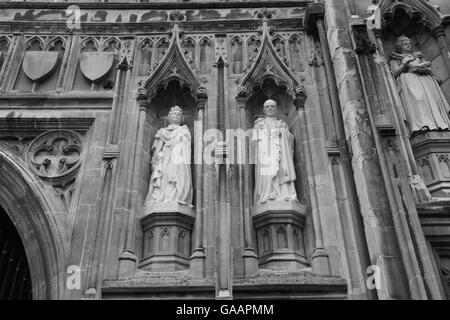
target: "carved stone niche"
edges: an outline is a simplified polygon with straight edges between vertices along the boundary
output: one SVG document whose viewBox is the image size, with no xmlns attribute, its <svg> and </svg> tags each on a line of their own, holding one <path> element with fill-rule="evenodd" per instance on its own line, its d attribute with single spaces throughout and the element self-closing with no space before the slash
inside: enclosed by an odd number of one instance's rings
<svg viewBox="0 0 450 320">
<path fill-rule="evenodd" d="M 189 268 L 189 259 L 191 251 L 191 239 L 192 229 L 195 218 L 193 210 L 190 206 L 169 203 L 167 204 L 157 204 L 144 207 L 144 215 L 141 219 L 141 223 L 144 233 L 143 257 L 139 267 L 144 270 L 157 272 L 166 271 L 168 272 L 181 270 Z"/>
<path fill-rule="evenodd" d="M 306 257 L 303 234 L 304 224 L 306 216 L 306 207 L 297 202 L 283 201 L 271 201 L 261 205 L 255 206 L 253 212 L 253 221 L 256 232 L 260 268 L 291 270 L 297 270 L 307 268 L 309 265 Z"/>
<path fill-rule="evenodd" d="M 411 139 L 411 144 L 420 173 L 426 184 L 432 196 L 437 198 L 450 197 L 450 131 L 432 131 L 417 135 Z"/>
</svg>

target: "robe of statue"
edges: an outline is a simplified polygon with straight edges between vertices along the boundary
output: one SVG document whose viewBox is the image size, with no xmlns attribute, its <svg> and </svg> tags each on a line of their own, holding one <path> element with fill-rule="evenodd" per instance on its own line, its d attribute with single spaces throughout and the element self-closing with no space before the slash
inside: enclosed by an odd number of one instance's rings
<svg viewBox="0 0 450 320">
<path fill-rule="evenodd" d="M 287 124 L 282 120 L 277 119 L 273 117 L 258 118 L 255 123 L 252 140 L 256 142 L 256 146 L 255 153 L 256 157 L 255 174 L 255 204 L 262 204 L 268 201 L 276 200 L 297 201 L 297 196 L 295 188 L 295 183 L 296 177 L 293 159 L 294 145 L 294 137 L 289 131 Z"/>
<path fill-rule="evenodd" d="M 152 147 L 153 156 L 152 161 L 152 167 L 153 171 L 151 175 L 149 189 L 145 204 L 170 203 L 177 203 L 185 205 L 191 205 L 192 201 L 191 167 L 190 168 L 191 152 L 191 136 L 188 127 L 184 125 L 180 126 L 171 124 L 168 127 L 160 129 L 157 133 Z"/>
<path fill-rule="evenodd" d="M 442 130 L 450 128 L 450 119 L 448 114 L 450 107 L 439 85 L 431 73 L 431 69 L 427 73 L 414 71 L 414 67 L 422 65 L 429 65 L 429 62 L 423 59 L 420 52 L 406 53 L 397 54 L 398 58 L 391 61 L 394 70 L 400 66 L 403 59 L 410 57 L 415 60 L 409 63 L 410 70 L 400 74 L 397 79 L 400 91 L 400 95 L 404 105 L 406 117 L 411 133 L 423 130 Z"/>
</svg>

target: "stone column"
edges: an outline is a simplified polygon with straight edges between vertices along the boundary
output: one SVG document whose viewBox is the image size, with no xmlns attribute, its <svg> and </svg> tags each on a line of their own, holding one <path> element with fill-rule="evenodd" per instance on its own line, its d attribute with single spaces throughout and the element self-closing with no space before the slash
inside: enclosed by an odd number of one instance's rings
<svg viewBox="0 0 450 320">
<path fill-rule="evenodd" d="M 352 164 L 358 195 L 361 213 L 363 217 L 371 262 L 380 269 L 382 279 L 381 289 L 377 291 L 380 299 L 406 299 L 410 298 L 409 284 L 405 276 L 405 270 L 401 256 L 388 199 L 389 199 L 385 188 L 379 160 L 369 120 L 369 115 L 365 103 L 362 85 L 360 80 L 346 16 L 348 11 L 345 0 L 325 0 L 325 15 L 328 28 L 327 32 L 329 47 L 335 73 L 347 142 L 352 151 Z"/>
<path fill-rule="evenodd" d="M 247 145 L 245 139 L 238 144 L 240 147 L 238 159 L 245 163 L 238 163 L 239 167 L 239 184 L 241 188 L 240 193 L 241 203 L 240 201 L 241 212 L 243 216 L 244 230 L 244 250 L 243 255 L 245 276 L 251 276 L 258 273 L 258 257 L 254 249 L 252 220 L 250 211 L 252 191 L 250 189 L 250 172 L 249 145 Z M 245 132 L 249 129 L 247 125 L 247 93 L 245 90 L 241 90 L 236 98 L 239 108 L 239 128 Z M 246 139 L 247 135 L 243 133 L 242 138 Z"/>
<path fill-rule="evenodd" d="M 195 176 L 195 186 L 196 188 L 195 193 L 196 201 L 195 240 L 193 253 L 190 258 L 190 272 L 194 277 L 201 278 L 205 277 L 205 252 L 203 240 L 203 221 L 204 223 L 203 214 L 204 214 L 203 207 L 203 146 L 204 120 L 205 109 L 207 101 L 207 93 L 205 87 L 200 87 L 197 91 L 197 100 L 196 104 L 197 110 L 197 115 L 196 124 L 194 130 L 194 154 Z"/>
<path fill-rule="evenodd" d="M 331 271 L 329 259 L 329 256 L 324 247 L 323 238 L 323 234 L 319 210 L 319 205 L 316 192 L 316 187 L 313 168 L 312 164 L 313 160 L 309 143 L 309 134 L 307 128 L 304 105 L 306 100 L 306 95 L 302 86 L 296 90 L 296 96 L 294 100 L 294 104 L 298 113 L 301 130 L 302 141 L 306 166 L 306 173 L 308 182 L 310 202 L 311 204 L 311 212 L 314 234 L 314 248 L 311 259 L 312 259 L 311 263 L 313 271 L 314 272 L 321 275 L 331 275 Z"/>
<path fill-rule="evenodd" d="M 132 169 L 131 174 L 130 189 L 125 201 L 125 208 L 130 208 L 126 221 L 125 230 L 126 233 L 124 249 L 122 254 L 119 258 L 119 278 L 126 278 L 134 274 L 136 268 L 137 258 L 134 251 L 134 245 L 136 226 L 137 213 L 139 212 L 137 197 L 139 186 L 140 174 L 142 165 L 144 132 L 148 105 L 146 90 L 143 88 L 138 88 L 137 105 L 139 109 L 137 130 L 136 137 L 136 142 L 132 153 L 134 156 L 132 160 L 129 164 Z"/>
<path fill-rule="evenodd" d="M 364 281 L 366 270 L 370 263 L 361 215 L 360 216 L 359 207 L 354 178 L 350 161 L 349 152 L 346 142 L 344 129 L 341 112 L 338 92 L 326 34 L 324 22 L 324 15 L 323 8 L 319 8 L 312 17 L 317 29 L 317 33 L 321 48 L 325 71 L 327 84 L 328 84 L 333 121 L 335 126 L 338 154 L 333 154 L 331 161 L 336 188 L 337 198 L 338 196 L 340 210 L 343 218 L 342 227 L 354 233 L 343 236 L 353 240 L 357 252 L 353 255 L 354 260 L 348 264 L 362 265 L 360 268 L 354 267 L 355 275 L 351 276 L 351 281 L 350 286 L 359 287 L 363 287 L 369 299 L 377 296 L 369 290 L 365 290 L 365 283 L 360 284 L 360 279 Z"/>
<path fill-rule="evenodd" d="M 447 44 L 444 27 L 440 26 L 437 26 L 431 30 L 433 36 L 437 41 L 441 50 L 442 56 L 445 62 L 447 69 L 450 74 L 450 52 Z"/>
</svg>

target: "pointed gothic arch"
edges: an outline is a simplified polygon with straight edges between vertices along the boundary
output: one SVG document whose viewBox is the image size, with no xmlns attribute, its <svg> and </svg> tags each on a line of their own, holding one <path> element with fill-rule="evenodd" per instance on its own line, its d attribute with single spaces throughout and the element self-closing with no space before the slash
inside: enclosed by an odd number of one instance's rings
<svg viewBox="0 0 450 320">
<path fill-rule="evenodd" d="M 66 224 L 63 217 L 49 197 L 46 197 L 41 185 L 25 167 L 23 163 L 13 155 L 6 151 L 0 149 L 0 204 L 15 226 L 20 237 L 26 254 L 31 275 L 32 291 L 33 299 L 63 299 L 65 284 L 65 268 L 68 239 L 65 228 Z"/>
<path fill-rule="evenodd" d="M 162 61 L 158 65 L 154 71 L 152 72 L 143 85 L 147 92 L 150 98 L 154 97 L 160 89 L 166 89 L 169 83 L 176 79 L 184 89 L 187 86 L 194 97 L 197 90 L 200 86 L 200 81 L 191 68 L 184 54 L 181 46 L 181 42 L 177 25 L 175 25 L 173 34 L 170 40 L 168 49 Z"/>
<path fill-rule="evenodd" d="M 442 21 L 443 17 L 441 13 L 432 5 L 428 1 L 420 0 L 404 0 L 400 1 L 396 0 L 381 0 L 380 4 L 379 4 L 382 29 L 386 25 L 387 21 L 391 20 L 399 10 L 403 11 L 410 19 L 419 22 L 430 29 L 430 30 L 440 25 Z"/>
<path fill-rule="evenodd" d="M 265 80 L 269 78 L 273 80 L 277 86 L 284 87 L 293 96 L 294 89 L 300 85 L 299 81 L 286 64 L 282 61 L 270 38 L 269 29 L 265 21 L 263 27 L 262 43 L 254 62 L 248 69 L 243 78 L 240 85 L 242 91 L 250 92 L 254 91 L 254 88 L 260 88 Z"/>
</svg>

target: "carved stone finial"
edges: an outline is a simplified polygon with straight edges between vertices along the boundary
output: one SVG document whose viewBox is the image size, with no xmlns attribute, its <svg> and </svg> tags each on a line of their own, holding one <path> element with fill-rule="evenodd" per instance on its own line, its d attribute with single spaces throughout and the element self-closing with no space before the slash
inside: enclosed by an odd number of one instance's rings
<svg viewBox="0 0 450 320">
<path fill-rule="evenodd" d="M 271 19 L 273 15 L 273 11 L 270 10 L 266 8 L 261 8 L 257 13 L 257 17 L 264 20 Z"/>
<path fill-rule="evenodd" d="M 177 22 L 182 21 L 186 18 L 184 13 L 183 12 L 178 10 L 175 10 L 169 13 L 169 19 L 172 21 Z"/>
<path fill-rule="evenodd" d="M 127 39 L 122 42 L 122 43 L 120 51 L 120 59 L 121 61 L 126 58 L 127 63 L 130 65 L 132 64 L 133 58 L 133 40 L 131 39 Z"/>
</svg>

